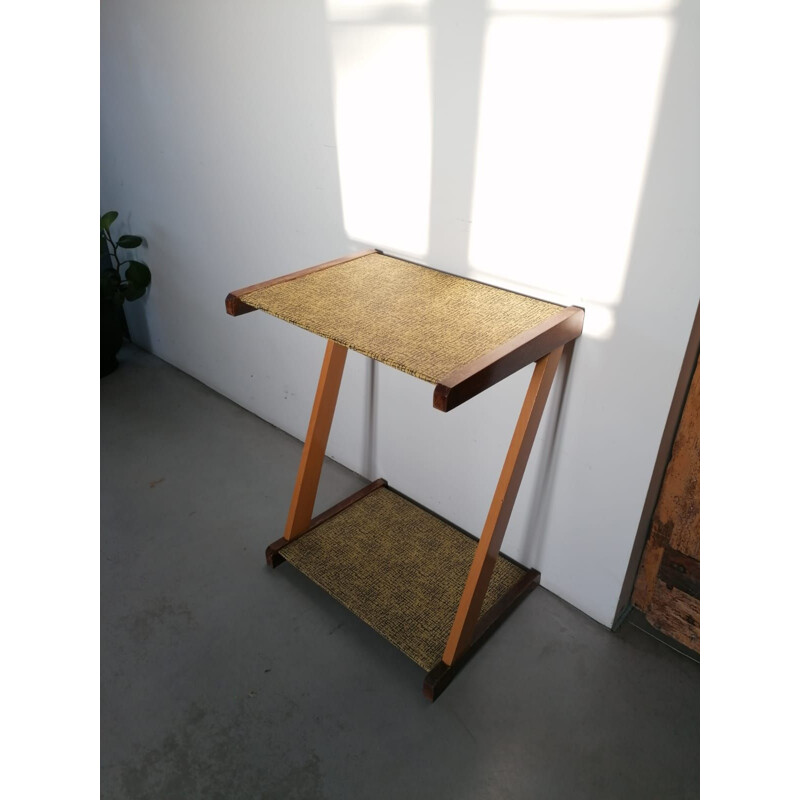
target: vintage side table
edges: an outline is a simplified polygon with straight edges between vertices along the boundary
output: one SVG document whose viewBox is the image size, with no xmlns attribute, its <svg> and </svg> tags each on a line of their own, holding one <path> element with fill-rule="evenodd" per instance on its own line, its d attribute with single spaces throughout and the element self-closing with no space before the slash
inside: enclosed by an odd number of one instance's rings
<svg viewBox="0 0 800 800">
<path fill-rule="evenodd" d="M 580 307 L 563 307 L 369 250 L 232 292 L 226 299 L 226 311 L 234 317 L 259 309 L 327 338 L 327 345 L 284 535 L 266 549 L 267 562 L 272 568 L 287 560 L 427 671 L 423 686 L 425 696 L 434 701 L 467 659 L 522 598 L 539 584 L 540 572 L 520 566 L 499 551 L 563 347 L 581 335 L 584 312 Z M 348 348 L 435 385 L 432 405 L 446 413 L 529 363 L 536 364 L 480 538 L 476 539 L 395 491 L 381 478 L 312 520 L 315 497 Z"/>
</svg>

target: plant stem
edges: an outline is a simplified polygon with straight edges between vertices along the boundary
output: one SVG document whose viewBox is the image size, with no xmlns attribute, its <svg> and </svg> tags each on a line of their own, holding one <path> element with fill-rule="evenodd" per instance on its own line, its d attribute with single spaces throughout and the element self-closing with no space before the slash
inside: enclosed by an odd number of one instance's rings
<svg viewBox="0 0 800 800">
<path fill-rule="evenodd" d="M 116 263 L 116 270 L 119 275 L 121 266 L 117 253 L 117 245 L 111 237 L 109 232 L 104 233 L 107 242 L 111 244 L 113 251 L 112 255 L 114 260 Z"/>
</svg>

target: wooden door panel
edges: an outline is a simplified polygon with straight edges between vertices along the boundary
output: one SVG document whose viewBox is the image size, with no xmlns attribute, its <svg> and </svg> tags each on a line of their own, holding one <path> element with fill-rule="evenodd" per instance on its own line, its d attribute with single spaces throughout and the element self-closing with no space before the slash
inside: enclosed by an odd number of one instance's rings
<svg viewBox="0 0 800 800">
<path fill-rule="evenodd" d="M 637 577 L 632 600 L 634 606 L 643 612 L 650 625 L 699 653 L 700 543 L 700 499 L 699 495 L 700 425 L 700 364 L 698 359 L 674 442 L 671 459 L 665 474 L 651 525 L 651 529 Z"/>
</svg>

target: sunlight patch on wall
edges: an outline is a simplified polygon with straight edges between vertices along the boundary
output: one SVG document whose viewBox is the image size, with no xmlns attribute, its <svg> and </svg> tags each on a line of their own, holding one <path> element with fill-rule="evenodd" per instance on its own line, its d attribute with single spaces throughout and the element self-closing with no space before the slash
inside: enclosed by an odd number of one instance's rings
<svg viewBox="0 0 800 800">
<path fill-rule="evenodd" d="M 487 31 L 469 255 L 474 272 L 489 276 L 501 273 L 505 278 L 538 291 L 539 296 L 560 297 L 587 306 L 587 334 L 605 337 L 613 330 L 613 310 L 622 295 L 658 110 L 673 26 L 671 17 L 658 14 L 610 16 L 559 15 L 564 6 L 550 3 L 553 14 L 503 14 L 490 18 Z M 669 4 L 652 2 L 582 3 L 569 3 L 577 10 L 659 11 Z M 493 7 L 524 6 L 509 0 L 495 0 Z M 545 4 L 527 2 L 525 8 L 545 9 Z"/>
<path fill-rule="evenodd" d="M 335 124 L 345 231 L 352 239 L 410 255 L 423 255 L 428 249 L 429 231 L 432 131 L 429 33 L 421 4 L 328 2 L 334 70 Z M 400 7 L 401 21 L 387 23 L 380 13 L 382 6 L 389 6 L 389 17 L 395 17 Z M 377 21 L 359 22 L 357 18 L 366 14 L 369 20 L 377 13 Z"/>
</svg>

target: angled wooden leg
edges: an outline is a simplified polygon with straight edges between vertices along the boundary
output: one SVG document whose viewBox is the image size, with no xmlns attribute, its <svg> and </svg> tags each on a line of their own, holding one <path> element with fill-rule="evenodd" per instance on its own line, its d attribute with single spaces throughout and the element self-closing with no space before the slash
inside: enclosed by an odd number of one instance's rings
<svg viewBox="0 0 800 800">
<path fill-rule="evenodd" d="M 347 348 L 329 340 L 327 345 L 295 485 L 283 539 L 289 542 L 307 530 L 311 520 L 322 467 L 347 353 Z M 283 560 L 277 553 L 281 540 L 267 547 L 267 562 L 272 566 L 276 566 Z"/>
<path fill-rule="evenodd" d="M 347 352 L 347 348 L 332 341 L 328 341 L 297 477 L 284 536 L 288 540 L 295 538 L 308 527 L 312 514 L 329 434 L 332 423 Z"/>
<path fill-rule="evenodd" d="M 507 454 L 490 509 L 483 529 L 442 659 L 443 665 L 452 666 L 473 643 L 482 605 L 507 526 L 562 352 L 563 347 L 559 347 L 537 362 Z"/>
</svg>

